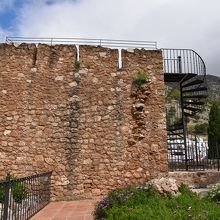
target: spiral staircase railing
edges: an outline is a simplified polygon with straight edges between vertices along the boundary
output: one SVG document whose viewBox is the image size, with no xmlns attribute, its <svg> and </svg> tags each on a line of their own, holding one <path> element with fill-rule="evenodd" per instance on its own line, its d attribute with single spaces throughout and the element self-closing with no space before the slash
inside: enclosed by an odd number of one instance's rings
<svg viewBox="0 0 220 220">
<path fill-rule="evenodd" d="M 205 76 L 206 74 L 206 67 L 204 62 L 200 55 L 198 53 L 191 49 L 172 49 L 164 48 L 163 50 L 162 48 L 163 58 L 164 74 L 195 74 L 199 76 Z"/>
</svg>

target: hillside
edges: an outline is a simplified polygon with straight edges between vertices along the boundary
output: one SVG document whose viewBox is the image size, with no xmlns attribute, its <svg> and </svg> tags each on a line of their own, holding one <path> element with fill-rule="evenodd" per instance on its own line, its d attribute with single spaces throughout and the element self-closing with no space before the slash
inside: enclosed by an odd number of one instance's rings
<svg viewBox="0 0 220 220">
<path fill-rule="evenodd" d="M 220 77 L 212 75 L 207 75 L 207 79 L 208 93 L 208 99 L 211 100 L 215 100 L 220 102 Z"/>
</svg>

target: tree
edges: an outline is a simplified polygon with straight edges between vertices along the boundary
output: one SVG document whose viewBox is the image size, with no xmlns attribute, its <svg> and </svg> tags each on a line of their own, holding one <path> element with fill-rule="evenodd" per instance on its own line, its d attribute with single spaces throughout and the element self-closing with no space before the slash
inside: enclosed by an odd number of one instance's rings
<svg viewBox="0 0 220 220">
<path fill-rule="evenodd" d="M 173 125 L 175 120 L 176 110 L 175 106 L 171 106 L 168 110 L 167 115 L 167 125 L 169 126 Z"/>
<path fill-rule="evenodd" d="M 169 86 L 167 86 L 166 95 L 166 99 L 169 101 L 173 100 L 177 100 L 177 102 L 180 98 L 180 93 L 179 89 L 175 88 L 176 87 L 173 88 Z"/>
<path fill-rule="evenodd" d="M 207 130 L 208 124 L 206 123 L 199 123 L 201 124 L 196 124 L 194 129 L 194 133 L 199 135 L 203 135 L 207 134 Z"/>
<path fill-rule="evenodd" d="M 209 144 L 208 158 L 213 159 L 220 158 L 220 109 L 219 105 L 215 102 L 214 101 L 210 110 L 209 116 L 208 135 L 208 146 Z"/>
</svg>

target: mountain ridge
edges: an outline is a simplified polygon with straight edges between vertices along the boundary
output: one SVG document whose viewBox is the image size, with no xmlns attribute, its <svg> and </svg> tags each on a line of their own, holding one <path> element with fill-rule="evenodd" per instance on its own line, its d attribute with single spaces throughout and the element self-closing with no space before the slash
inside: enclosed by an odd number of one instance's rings
<svg viewBox="0 0 220 220">
<path fill-rule="evenodd" d="M 220 77 L 219 77 L 215 75 L 208 75 L 207 74 L 206 79 L 208 90 L 208 99 L 214 101 L 214 100 L 220 102 Z"/>
</svg>

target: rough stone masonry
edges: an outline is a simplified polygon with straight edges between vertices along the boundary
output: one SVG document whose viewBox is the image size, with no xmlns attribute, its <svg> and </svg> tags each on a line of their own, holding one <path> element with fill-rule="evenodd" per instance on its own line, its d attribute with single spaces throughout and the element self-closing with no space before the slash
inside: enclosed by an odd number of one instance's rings
<svg viewBox="0 0 220 220">
<path fill-rule="evenodd" d="M 167 160 L 166 131 L 165 114 L 165 94 L 162 65 L 162 54 L 160 50 L 146 50 L 122 51 L 123 68 L 118 69 L 118 51 L 101 47 L 85 46 L 80 46 L 80 67 L 76 65 L 77 51 L 75 45 L 62 45 L 50 46 L 42 44 L 37 45 L 31 44 L 22 44 L 18 46 L 1 44 L 0 49 L 0 177 L 2 178 L 9 172 L 18 176 L 25 176 L 52 170 L 52 200 L 68 200 L 104 194 L 111 189 L 136 184 L 140 184 L 147 180 L 168 175 Z M 145 71 L 149 77 L 149 81 L 139 90 L 132 85 L 134 75 L 140 70 Z"/>
</svg>

